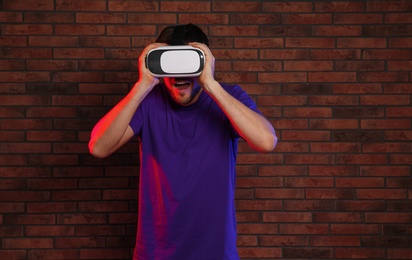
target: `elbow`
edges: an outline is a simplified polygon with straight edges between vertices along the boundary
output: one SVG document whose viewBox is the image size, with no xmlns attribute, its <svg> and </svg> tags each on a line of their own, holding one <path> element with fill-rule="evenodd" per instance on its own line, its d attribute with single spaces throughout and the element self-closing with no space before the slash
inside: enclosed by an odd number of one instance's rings
<svg viewBox="0 0 412 260">
<path fill-rule="evenodd" d="M 278 139 L 275 133 L 274 132 L 270 134 L 265 138 L 265 140 L 259 148 L 260 149 L 256 149 L 261 153 L 267 153 L 272 152 L 275 148 L 277 144 L 278 140 Z"/>
<path fill-rule="evenodd" d="M 101 159 L 106 157 L 110 155 L 109 153 L 106 153 L 96 145 L 96 143 L 91 140 L 88 145 L 89 151 L 91 155 L 97 158 Z"/>
</svg>

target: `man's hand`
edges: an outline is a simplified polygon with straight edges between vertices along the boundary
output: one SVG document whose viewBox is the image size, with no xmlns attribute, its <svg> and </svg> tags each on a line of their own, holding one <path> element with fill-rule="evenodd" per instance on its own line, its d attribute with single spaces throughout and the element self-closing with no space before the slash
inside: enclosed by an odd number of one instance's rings
<svg viewBox="0 0 412 260">
<path fill-rule="evenodd" d="M 206 92 L 210 92 L 209 87 L 212 86 L 215 81 L 214 76 L 215 62 L 215 58 L 211 52 L 207 45 L 206 45 L 202 43 L 194 42 L 188 44 L 192 46 L 193 47 L 198 48 L 202 50 L 204 52 L 205 56 L 205 65 L 203 70 L 201 74 L 198 78 L 198 82 Z"/>
<path fill-rule="evenodd" d="M 145 60 L 148 52 L 158 47 L 163 46 L 168 44 L 160 43 L 154 43 L 147 46 L 146 47 L 142 52 L 138 60 L 138 65 L 139 77 L 138 82 L 141 87 L 145 87 L 149 88 L 145 90 L 150 91 L 153 87 L 159 83 L 159 79 L 155 78 L 149 71 L 146 67 Z"/>
</svg>

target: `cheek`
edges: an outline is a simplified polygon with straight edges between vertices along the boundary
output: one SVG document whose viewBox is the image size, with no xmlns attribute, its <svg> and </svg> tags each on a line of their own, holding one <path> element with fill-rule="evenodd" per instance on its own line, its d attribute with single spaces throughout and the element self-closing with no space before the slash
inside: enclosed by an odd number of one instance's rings
<svg viewBox="0 0 412 260">
<path fill-rule="evenodd" d="M 166 85 L 170 85 L 171 83 L 171 79 L 169 78 L 163 78 L 163 80 Z"/>
</svg>

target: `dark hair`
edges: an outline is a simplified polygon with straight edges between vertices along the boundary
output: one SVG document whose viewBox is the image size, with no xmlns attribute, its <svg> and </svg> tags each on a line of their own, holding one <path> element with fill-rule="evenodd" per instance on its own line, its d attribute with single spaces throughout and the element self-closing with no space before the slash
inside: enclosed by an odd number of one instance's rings
<svg viewBox="0 0 412 260">
<path fill-rule="evenodd" d="M 190 23 L 185 25 L 169 26 L 164 29 L 160 34 L 156 40 L 156 42 L 161 43 L 165 43 L 171 45 L 185 45 L 190 42 L 199 42 L 207 45 L 208 46 L 209 44 L 207 35 L 203 32 L 201 28 L 193 24 Z"/>
</svg>

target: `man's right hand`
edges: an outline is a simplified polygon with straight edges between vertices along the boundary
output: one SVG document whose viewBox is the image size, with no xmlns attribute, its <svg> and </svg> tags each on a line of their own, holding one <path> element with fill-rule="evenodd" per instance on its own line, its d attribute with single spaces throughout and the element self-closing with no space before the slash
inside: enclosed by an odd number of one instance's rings
<svg viewBox="0 0 412 260">
<path fill-rule="evenodd" d="M 153 76 L 149 71 L 146 66 L 146 64 L 145 60 L 148 52 L 158 47 L 163 46 L 168 44 L 160 43 L 154 43 L 145 47 L 145 48 L 142 52 L 138 60 L 138 68 L 139 74 L 138 85 L 141 87 L 147 87 L 146 91 L 150 92 L 153 87 L 159 83 L 159 79 Z"/>
</svg>

